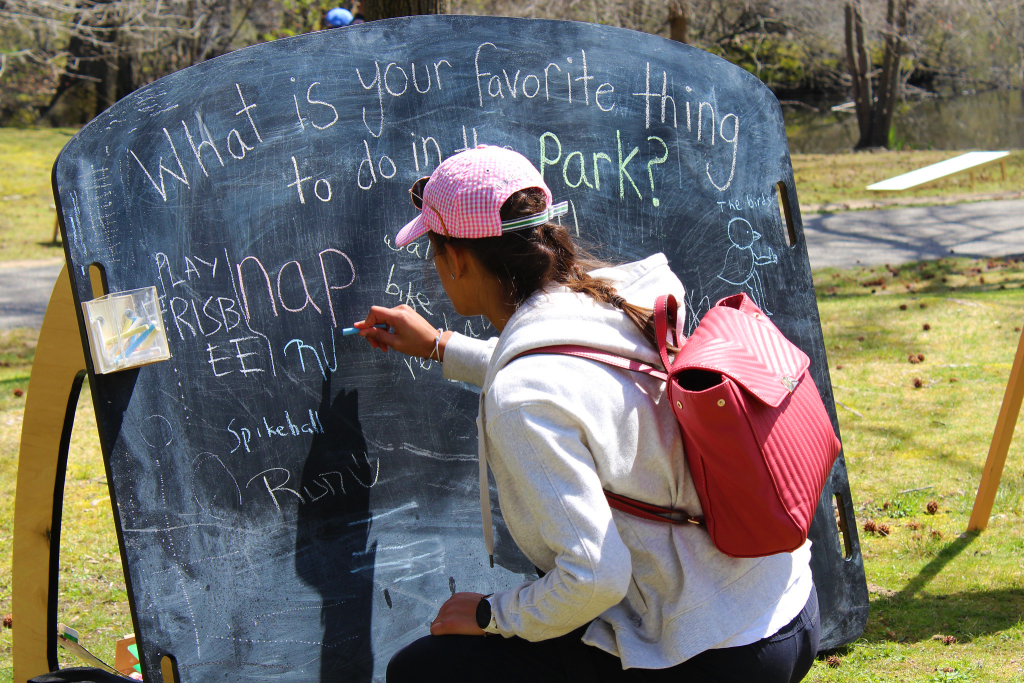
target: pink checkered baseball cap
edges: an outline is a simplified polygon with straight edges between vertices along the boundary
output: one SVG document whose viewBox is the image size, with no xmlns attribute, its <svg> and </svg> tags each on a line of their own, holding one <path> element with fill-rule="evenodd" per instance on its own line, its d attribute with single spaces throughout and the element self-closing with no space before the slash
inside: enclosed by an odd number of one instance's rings
<svg viewBox="0 0 1024 683">
<path fill-rule="evenodd" d="M 400 230 L 395 241 L 397 247 L 405 246 L 429 231 L 450 237 L 473 238 L 497 236 L 505 232 L 537 226 L 568 212 L 567 202 L 552 206 L 552 193 L 529 159 L 517 152 L 496 146 L 481 145 L 445 159 L 433 172 L 424 186 L 419 182 L 413 187 L 422 193 L 422 205 L 419 215 Z M 499 209 L 511 195 L 520 190 L 534 187 L 540 188 L 546 196 L 546 209 L 538 214 L 502 222 Z M 414 203 L 421 198 L 414 193 Z"/>
</svg>

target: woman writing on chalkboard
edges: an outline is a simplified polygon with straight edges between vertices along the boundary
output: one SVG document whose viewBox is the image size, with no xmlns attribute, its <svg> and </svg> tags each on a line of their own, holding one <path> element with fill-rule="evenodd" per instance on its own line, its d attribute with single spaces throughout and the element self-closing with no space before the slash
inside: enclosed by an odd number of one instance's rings
<svg viewBox="0 0 1024 683">
<path fill-rule="evenodd" d="M 485 539 L 492 554 L 493 542 L 485 472 L 489 464 L 497 484 L 503 517 L 519 548 L 545 574 L 535 581 L 485 597 L 476 593 L 456 593 L 442 606 L 427 635 L 399 652 L 388 665 L 388 681 L 507 681 L 646 680 L 795 682 L 803 678 L 816 655 L 819 633 L 817 599 L 809 567 L 809 542 L 795 552 L 754 559 L 734 559 L 717 551 L 704 527 L 650 522 L 610 509 L 603 490 L 699 515 L 700 505 L 685 462 L 678 422 L 661 400 L 666 386 L 656 378 L 567 355 L 539 354 L 516 358 L 534 348 L 562 344 L 587 345 L 659 366 L 650 308 L 658 295 L 671 293 L 683 301 L 683 288 L 662 254 L 612 268 L 584 260 L 567 231 L 552 220 L 563 211 L 532 164 L 516 151 L 484 146 L 451 157 L 410 190 L 420 214 L 397 234 L 396 245 L 403 246 L 425 234 L 431 239 L 437 273 L 456 311 L 465 316 L 485 315 L 501 336 L 484 342 L 437 329 L 410 308 L 372 308 L 359 332 L 376 348 L 442 361 L 445 377 L 481 386 L 478 427 Z"/>
</svg>

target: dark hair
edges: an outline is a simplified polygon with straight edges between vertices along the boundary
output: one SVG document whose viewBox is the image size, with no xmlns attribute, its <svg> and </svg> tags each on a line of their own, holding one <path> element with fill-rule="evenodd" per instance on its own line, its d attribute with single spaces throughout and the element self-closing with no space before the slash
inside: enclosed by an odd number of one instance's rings
<svg viewBox="0 0 1024 683">
<path fill-rule="evenodd" d="M 566 228 L 550 221 L 537 227 L 505 233 L 499 236 L 480 238 L 452 238 L 432 232 L 427 233 L 437 254 L 443 256 L 448 243 L 468 250 L 487 271 L 494 275 L 505 287 L 511 302 L 517 307 L 533 294 L 552 283 L 563 285 L 572 291 L 585 294 L 596 300 L 618 308 L 635 324 L 652 344 L 657 347 L 652 310 L 628 303 L 618 293 L 609 281 L 589 275 L 588 271 L 611 265 L 594 257 L 576 244 Z M 546 197 L 541 188 L 529 188 L 515 192 L 500 208 L 500 218 L 504 221 L 538 214 L 545 209 Z"/>
</svg>

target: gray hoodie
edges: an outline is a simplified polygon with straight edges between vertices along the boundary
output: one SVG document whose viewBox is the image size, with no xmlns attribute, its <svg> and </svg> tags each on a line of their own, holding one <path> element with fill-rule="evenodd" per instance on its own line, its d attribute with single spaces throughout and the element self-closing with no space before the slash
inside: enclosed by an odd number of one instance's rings
<svg viewBox="0 0 1024 683">
<path fill-rule="evenodd" d="M 754 559 L 733 559 L 717 551 L 703 527 L 647 521 L 609 509 L 602 489 L 700 516 L 701 508 L 685 461 L 678 423 L 665 401 L 665 384 L 655 378 L 576 357 L 540 353 L 511 361 L 526 350 L 554 344 L 582 344 L 659 366 L 658 353 L 619 310 L 559 287 L 533 295 L 511 318 L 499 338 L 483 341 L 454 334 L 445 349 L 444 376 L 481 386 L 478 425 L 482 507 L 487 551 L 492 552 L 493 540 L 486 480 L 487 465 L 493 472 L 505 521 L 520 550 L 546 575 L 490 598 L 498 633 L 534 641 L 560 636 L 592 621 L 583 640 L 621 658 L 624 668 L 666 668 L 711 648 L 741 645 L 774 633 L 799 613 L 810 592 L 809 543 L 795 552 Z M 641 261 L 592 273 L 612 281 L 621 296 L 633 304 L 652 308 L 657 295 L 671 293 L 682 303 L 684 290 L 661 253 Z"/>
</svg>

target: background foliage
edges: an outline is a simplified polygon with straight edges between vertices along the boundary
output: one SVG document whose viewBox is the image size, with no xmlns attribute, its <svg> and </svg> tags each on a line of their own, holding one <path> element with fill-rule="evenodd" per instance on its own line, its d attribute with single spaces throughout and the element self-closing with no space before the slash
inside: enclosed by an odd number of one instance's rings
<svg viewBox="0 0 1024 683">
<path fill-rule="evenodd" d="M 338 0 L 5 0 L 0 3 L 0 125 L 81 124 L 133 90 L 168 73 L 245 46 L 323 28 L 323 16 Z M 784 97 L 845 93 L 849 84 L 843 51 L 843 0 L 567 0 L 561 3 L 538 0 L 437 0 L 436 5 L 448 12 L 589 21 L 679 38 L 722 56 L 752 72 Z M 911 7 L 909 55 L 904 58 L 904 81 L 917 88 L 1020 87 L 1024 70 L 1024 6 L 1017 0 L 919 0 Z M 880 59 L 885 26 L 882 0 L 863 0 L 873 57 Z M 397 0 L 368 0 L 366 14 L 381 14 L 384 6 Z"/>
</svg>

